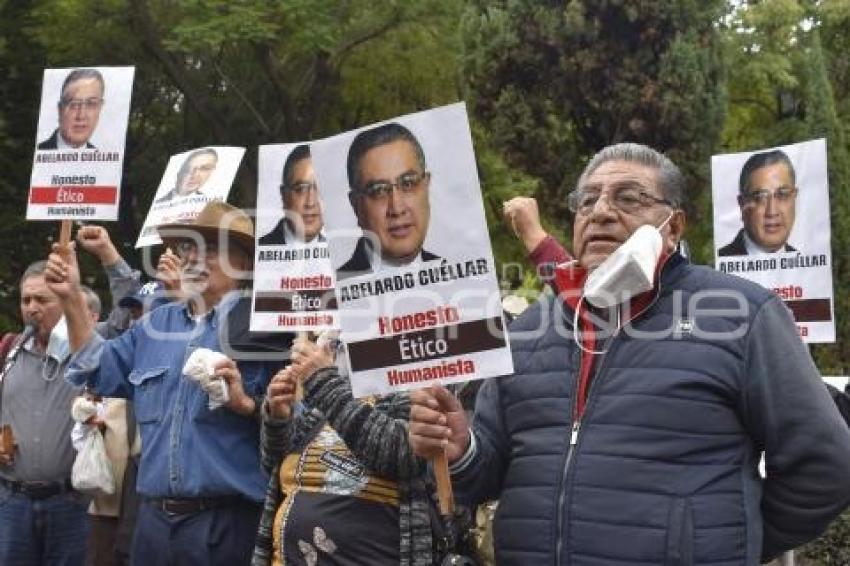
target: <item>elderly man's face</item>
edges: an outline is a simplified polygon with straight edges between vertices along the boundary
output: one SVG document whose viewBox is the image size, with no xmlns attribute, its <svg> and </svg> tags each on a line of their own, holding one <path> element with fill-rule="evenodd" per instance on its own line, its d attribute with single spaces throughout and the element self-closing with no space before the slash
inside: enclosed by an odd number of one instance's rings
<svg viewBox="0 0 850 566">
<path fill-rule="evenodd" d="M 214 171 L 217 165 L 217 157 L 209 153 L 205 153 L 193 156 L 184 169 L 182 177 L 178 180 L 177 191 L 180 196 L 188 195 L 199 191 Z"/>
<path fill-rule="evenodd" d="M 364 154 L 359 165 L 359 187 L 355 189 L 356 208 L 359 226 L 363 229 L 374 232 L 380 242 L 382 256 L 398 261 L 408 261 L 414 259 L 420 252 L 427 232 L 430 215 L 429 193 L 429 179 L 418 160 L 413 146 L 408 141 L 400 140 L 375 147 Z M 388 194 L 367 194 L 363 192 L 373 184 L 395 184 Z M 408 182 L 414 178 L 418 182 Z"/>
<path fill-rule="evenodd" d="M 589 194 L 596 194 L 600 196 L 590 211 L 576 213 L 574 228 L 574 252 L 581 266 L 589 270 L 596 268 L 643 224 L 660 225 L 671 212 L 670 206 L 654 202 L 628 213 L 614 206 L 612 195 L 617 191 L 642 192 L 657 199 L 662 199 L 663 195 L 658 182 L 658 173 L 656 169 L 636 163 L 624 161 L 608 161 L 599 166 L 578 189 Z M 671 251 L 678 241 L 684 228 L 684 219 L 675 215 L 661 231 L 665 244 L 665 250 Z"/>
<path fill-rule="evenodd" d="M 181 272 L 181 289 L 189 297 L 202 298 L 208 308 L 216 305 L 226 293 L 237 288 L 238 281 L 235 277 L 237 271 L 245 269 L 247 265 L 247 256 L 239 246 L 221 244 L 216 240 L 186 240 L 178 241 L 175 245 L 175 250 L 182 263 Z"/>
<path fill-rule="evenodd" d="M 31 322 L 37 325 L 37 335 L 40 341 L 46 342 L 53 328 L 58 322 L 62 315 L 62 306 L 58 298 L 47 286 L 44 275 L 37 275 L 26 278 L 21 284 L 21 296 L 20 305 L 22 321 L 26 324 Z"/>
<path fill-rule="evenodd" d="M 100 81 L 94 78 L 78 79 L 68 84 L 62 93 L 59 105 L 59 127 L 62 138 L 70 145 L 74 147 L 82 147 L 87 143 L 97 126 L 103 102 L 103 89 Z"/>
<path fill-rule="evenodd" d="M 750 176 L 746 193 L 739 199 L 743 223 L 749 237 L 760 247 L 769 252 L 779 251 L 787 243 L 795 218 L 796 189 L 787 166 L 783 163 L 777 163 L 754 170 Z M 747 198 L 747 195 L 759 194 L 764 191 L 760 199 Z"/>
<path fill-rule="evenodd" d="M 284 209 L 301 218 L 303 225 L 303 237 L 306 241 L 310 241 L 319 233 L 323 226 L 322 212 L 316 185 L 314 169 L 310 158 L 303 158 L 293 166 L 290 182 L 283 189 L 283 201 Z M 296 222 L 296 233 L 301 228 Z"/>
</svg>

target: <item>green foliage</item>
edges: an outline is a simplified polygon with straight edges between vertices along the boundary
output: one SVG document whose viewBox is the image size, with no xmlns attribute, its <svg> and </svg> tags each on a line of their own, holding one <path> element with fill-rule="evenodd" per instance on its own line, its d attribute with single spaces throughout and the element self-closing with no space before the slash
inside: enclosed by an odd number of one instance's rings
<svg viewBox="0 0 850 566">
<path fill-rule="evenodd" d="M 230 198 L 238 205 L 252 206 L 256 183 L 256 145 L 311 139 L 398 115 L 458 100 L 458 25 L 463 4 L 455 0 L 392 1 L 375 3 L 365 0 L 237 0 L 133 0 L 37 0 L 0 3 L 0 49 L 0 68 L 9 73 L 0 84 L 0 163 L 4 170 L 0 187 L 7 206 L 0 208 L 0 229 L 6 249 L 19 251 L 0 260 L 1 327 L 16 320 L 16 279 L 27 264 L 46 255 L 56 223 L 28 223 L 23 220 L 43 68 L 135 64 L 136 68 L 119 222 L 108 227 L 121 252 L 134 263 L 133 245 L 169 155 L 194 147 L 211 144 L 243 145 L 249 148 Z"/>
<path fill-rule="evenodd" d="M 839 125 L 831 87 L 821 46 L 819 33 L 815 30 L 812 34 L 807 64 L 806 103 L 806 114 L 804 123 L 810 137 L 827 137 L 833 253 L 834 292 L 838 317 L 836 321 L 837 343 L 833 346 L 820 346 L 815 349 L 815 358 L 824 373 L 846 374 L 850 369 L 850 320 L 841 314 L 850 313 L 850 253 L 850 230 L 845 223 L 850 214 L 850 156 L 843 129 Z"/>
<path fill-rule="evenodd" d="M 824 535 L 795 552 L 795 559 L 803 566 L 843 566 L 850 563 L 850 512 L 846 512 L 835 520 Z"/>
<path fill-rule="evenodd" d="M 723 52 L 716 23 L 726 7 L 724 2 L 665 2 L 626 0 L 618 2 L 572 1 L 565 3 L 516 0 L 496 2 L 473 1 L 463 20 L 464 68 L 472 92 L 475 114 L 487 128 L 492 145 L 504 154 L 507 163 L 541 179 L 542 184 L 537 194 L 546 212 L 561 222 L 568 218 L 565 197 L 588 157 L 608 144 L 624 141 L 638 141 L 670 153 L 689 177 L 689 196 L 694 203 L 689 212 L 697 228 L 696 237 L 705 241 L 704 219 L 710 218 L 706 193 L 708 159 L 719 138 L 725 109 Z"/>
</svg>

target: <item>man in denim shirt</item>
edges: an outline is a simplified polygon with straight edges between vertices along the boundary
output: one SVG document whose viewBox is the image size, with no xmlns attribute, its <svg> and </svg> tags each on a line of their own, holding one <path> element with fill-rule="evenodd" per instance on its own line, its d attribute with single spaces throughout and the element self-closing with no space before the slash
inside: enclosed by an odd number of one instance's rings
<svg viewBox="0 0 850 566">
<path fill-rule="evenodd" d="M 139 514 L 132 551 L 133 561 L 148 564 L 248 564 L 260 515 L 266 479 L 261 470 L 258 451 L 259 429 L 256 417 L 266 387 L 277 366 L 270 361 L 234 361 L 229 357 L 216 365 L 215 374 L 224 380 L 230 397 L 224 406 L 210 411 L 207 392 L 182 375 L 185 362 L 195 349 L 202 348 L 228 353 L 228 315 L 239 297 L 239 280 L 249 278 L 254 239 L 252 222 L 243 212 L 217 200 L 208 204 L 193 224 L 160 226 L 160 234 L 181 259 L 181 286 L 188 299 L 155 309 L 117 339 L 105 341 L 94 335 L 75 291 L 80 279 L 73 251 L 55 247 L 47 268 L 50 288 L 63 299 L 73 357 L 66 376 L 73 384 L 87 384 L 101 395 L 133 399 L 142 440 L 142 451 L 137 489 L 144 498 Z"/>
</svg>

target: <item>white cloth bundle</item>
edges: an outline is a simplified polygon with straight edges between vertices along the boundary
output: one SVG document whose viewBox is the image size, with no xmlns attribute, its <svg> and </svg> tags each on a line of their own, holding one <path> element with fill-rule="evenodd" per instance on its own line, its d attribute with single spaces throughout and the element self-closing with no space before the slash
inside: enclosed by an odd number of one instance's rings
<svg viewBox="0 0 850 566">
<path fill-rule="evenodd" d="M 224 354 L 205 348 L 198 348 L 192 352 L 183 369 L 183 374 L 191 380 L 197 382 L 200 386 L 209 396 L 208 409 L 213 410 L 229 402 L 229 393 L 226 382 L 220 377 L 215 374 L 215 367 L 219 362 L 229 359 Z"/>
<path fill-rule="evenodd" d="M 98 416 L 99 412 L 99 404 L 83 396 L 81 396 L 76 398 L 73 402 L 71 410 L 71 415 L 73 420 L 79 423 L 83 423 L 92 417 Z"/>
</svg>

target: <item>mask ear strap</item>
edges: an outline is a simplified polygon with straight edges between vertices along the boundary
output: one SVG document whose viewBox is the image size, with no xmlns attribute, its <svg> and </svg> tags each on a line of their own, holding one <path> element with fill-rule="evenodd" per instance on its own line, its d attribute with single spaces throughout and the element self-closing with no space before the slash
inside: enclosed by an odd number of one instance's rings
<svg viewBox="0 0 850 566">
<path fill-rule="evenodd" d="M 584 299 L 584 295 L 582 295 L 577 303 L 573 319 L 574 331 L 574 340 L 577 346 L 584 352 L 596 355 L 601 355 L 606 353 L 608 349 L 599 351 L 590 349 L 583 346 L 579 337 L 580 329 L 579 330 L 580 319 L 579 315 L 581 303 Z M 619 316 L 619 308 L 617 311 Z M 619 324 L 619 318 L 618 319 L 618 326 Z"/>
<path fill-rule="evenodd" d="M 669 223 L 673 216 L 675 212 L 675 210 L 674 210 L 670 212 L 670 213 L 662 223 L 658 226 L 656 228 L 659 232 Z"/>
</svg>

